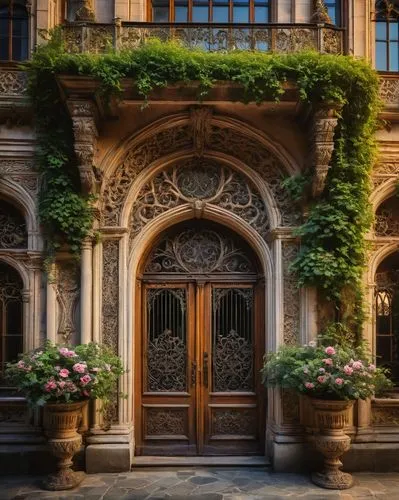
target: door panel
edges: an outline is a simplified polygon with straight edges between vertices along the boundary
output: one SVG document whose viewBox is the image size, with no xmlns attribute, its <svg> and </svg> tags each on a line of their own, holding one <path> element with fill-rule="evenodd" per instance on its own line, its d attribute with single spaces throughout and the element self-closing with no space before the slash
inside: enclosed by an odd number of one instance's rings
<svg viewBox="0 0 399 500">
<path fill-rule="evenodd" d="M 142 334 L 135 363 L 141 364 L 141 378 L 137 402 L 140 409 L 136 421 L 138 435 L 136 446 L 136 454 L 185 455 L 228 455 L 259 454 L 263 453 L 264 433 L 264 412 L 263 403 L 265 392 L 261 386 L 259 374 L 264 350 L 263 335 L 263 287 L 248 282 L 210 283 L 172 283 L 144 284 L 142 298 Z"/>
<path fill-rule="evenodd" d="M 206 296 L 209 312 L 204 342 L 204 359 L 208 365 L 208 377 L 203 389 L 206 406 L 204 414 L 205 428 L 203 454 L 259 454 L 263 448 L 263 437 L 258 424 L 262 416 L 262 409 L 257 392 L 256 381 L 259 370 L 256 354 L 258 326 L 255 321 L 256 291 L 253 284 L 208 284 Z"/>
<path fill-rule="evenodd" d="M 144 302 L 142 336 L 142 359 L 141 436 L 137 449 L 138 454 L 196 454 L 195 419 L 195 387 L 194 330 L 193 316 L 188 312 L 194 309 L 192 284 L 179 285 L 157 284 L 144 286 Z"/>
</svg>

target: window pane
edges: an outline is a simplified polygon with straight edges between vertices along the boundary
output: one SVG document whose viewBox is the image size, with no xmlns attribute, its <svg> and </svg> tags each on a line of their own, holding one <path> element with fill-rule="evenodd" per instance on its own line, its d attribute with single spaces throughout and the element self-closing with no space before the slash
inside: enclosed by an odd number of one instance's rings
<svg viewBox="0 0 399 500">
<path fill-rule="evenodd" d="M 22 336 L 10 336 L 5 338 L 5 353 L 4 362 L 12 362 L 17 360 L 19 354 L 23 352 L 23 347 Z"/>
<path fill-rule="evenodd" d="M 389 39 L 392 41 L 397 41 L 398 39 L 398 23 L 389 23 Z"/>
<path fill-rule="evenodd" d="M 376 25 L 376 39 L 379 40 L 386 40 L 387 35 L 387 31 L 386 26 L 387 28 L 387 23 L 383 22 L 377 22 Z"/>
<path fill-rule="evenodd" d="M 233 22 L 238 23 L 248 23 L 249 21 L 249 8 L 246 6 L 234 6 L 233 11 Z"/>
<path fill-rule="evenodd" d="M 7 305 L 6 331 L 7 335 L 21 335 L 22 331 L 22 326 L 21 322 L 22 314 L 22 303 L 18 301 L 19 302 L 9 302 Z"/>
<path fill-rule="evenodd" d="M 392 337 L 389 336 L 385 337 L 378 337 L 377 335 L 377 362 L 380 366 L 390 362 L 392 361 L 391 356 L 391 345 Z"/>
<path fill-rule="evenodd" d="M 175 9 L 175 22 L 187 22 L 188 20 L 188 7 L 184 6 L 177 6 Z"/>
<path fill-rule="evenodd" d="M 399 58 L 398 43 L 391 43 L 389 47 L 390 54 L 389 69 L 391 71 L 398 71 L 399 69 L 399 62 L 398 60 Z"/>
<path fill-rule="evenodd" d="M 254 21 L 257 23 L 265 23 L 269 22 L 269 8 L 264 6 L 255 6 L 254 11 Z"/>
<path fill-rule="evenodd" d="M 153 6 L 153 14 L 152 18 L 154 22 L 169 22 L 169 1 L 167 0 L 153 0 L 152 4 Z"/>
<path fill-rule="evenodd" d="M 376 45 L 376 69 L 380 71 L 387 71 L 387 44 L 384 42 L 377 42 Z"/>
<path fill-rule="evenodd" d="M 208 6 L 193 6 L 192 17 L 192 21 L 195 22 L 200 22 L 207 23 L 208 21 Z"/>
<path fill-rule="evenodd" d="M 212 21 L 215 23 L 228 23 L 229 21 L 229 10 L 228 6 L 214 6 L 213 9 L 213 17 Z"/>
</svg>

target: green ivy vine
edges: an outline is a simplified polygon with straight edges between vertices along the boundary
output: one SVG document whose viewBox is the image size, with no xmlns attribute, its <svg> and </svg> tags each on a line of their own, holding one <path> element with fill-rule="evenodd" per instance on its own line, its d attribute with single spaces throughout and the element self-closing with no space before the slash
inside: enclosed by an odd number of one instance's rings
<svg viewBox="0 0 399 500">
<path fill-rule="evenodd" d="M 241 85 L 244 91 L 243 103 L 254 102 L 260 104 L 268 99 L 278 101 L 283 93 L 285 82 L 295 82 L 299 90 L 301 100 L 310 103 L 333 102 L 342 106 L 335 135 L 335 148 L 325 190 L 321 197 L 309 206 L 309 215 L 298 231 L 301 241 L 301 250 L 293 265 L 300 286 L 314 286 L 338 306 L 344 292 L 351 291 L 356 310 L 361 311 L 361 277 L 364 266 L 366 247 L 364 238 L 372 219 L 368 201 L 370 173 L 375 157 L 374 135 L 379 107 L 377 75 L 366 62 L 348 56 L 322 55 L 312 52 L 285 54 L 250 52 L 211 53 L 189 49 L 177 44 L 152 41 L 135 50 L 116 52 L 110 51 L 102 55 L 88 54 L 69 54 L 64 51 L 59 34 L 44 47 L 40 47 L 28 65 L 30 80 L 30 93 L 35 109 L 39 133 L 40 163 L 45 181 L 40 203 L 40 217 L 49 237 L 50 247 L 55 248 L 64 242 L 68 243 L 73 251 L 78 251 L 82 240 L 92 228 L 90 200 L 81 195 L 74 154 L 71 123 L 62 103 L 56 81 L 56 74 L 86 75 L 99 80 L 102 93 L 109 97 L 118 95 L 121 91 L 121 78 L 132 77 L 145 105 L 153 90 L 178 82 L 188 83 L 194 81 L 199 83 L 198 100 L 203 99 L 211 88 L 221 80 Z M 298 200 L 309 179 L 305 177 L 286 181 L 286 186 Z"/>
</svg>

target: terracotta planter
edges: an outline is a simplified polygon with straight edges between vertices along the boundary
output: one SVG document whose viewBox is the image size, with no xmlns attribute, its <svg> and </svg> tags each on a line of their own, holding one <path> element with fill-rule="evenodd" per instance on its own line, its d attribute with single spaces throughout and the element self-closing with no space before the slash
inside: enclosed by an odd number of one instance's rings
<svg viewBox="0 0 399 500">
<path fill-rule="evenodd" d="M 66 490 L 76 487 L 83 480 L 84 474 L 75 472 L 71 469 L 73 456 L 79 451 L 82 443 L 82 436 L 77 432 L 82 416 L 82 410 L 88 401 L 82 401 L 65 404 L 47 404 L 44 408 L 44 432 L 48 440 L 48 445 L 52 454 L 57 458 L 57 472 L 49 475 L 44 484 L 45 489 L 52 490 Z"/>
<path fill-rule="evenodd" d="M 323 471 L 312 474 L 312 481 L 317 485 L 325 488 L 342 490 L 353 486 L 353 479 L 351 475 L 340 470 L 342 463 L 339 458 L 347 451 L 349 450 L 351 441 L 349 436 L 344 433 L 344 427 L 349 424 L 349 415 L 350 409 L 353 405 L 354 401 L 332 401 L 310 398 L 312 404 L 314 408 L 316 424 L 318 428 L 318 433 L 315 437 L 315 443 L 316 449 L 324 455 Z"/>
</svg>

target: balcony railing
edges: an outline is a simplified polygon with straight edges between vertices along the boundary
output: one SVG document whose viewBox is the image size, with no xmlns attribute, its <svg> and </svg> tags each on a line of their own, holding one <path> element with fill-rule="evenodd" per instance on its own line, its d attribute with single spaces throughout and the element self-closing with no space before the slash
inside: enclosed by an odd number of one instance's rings
<svg viewBox="0 0 399 500">
<path fill-rule="evenodd" d="M 117 22 L 113 24 L 81 23 L 63 25 L 63 38 L 67 50 L 74 53 L 83 52 L 102 53 L 110 46 L 118 50 L 137 48 L 151 38 L 157 38 L 163 41 L 172 40 L 178 40 L 185 46 L 191 48 L 200 48 L 210 51 L 245 50 L 256 50 L 268 52 L 295 52 L 303 50 L 315 50 L 321 53 L 340 54 L 344 51 L 344 30 L 331 25 L 317 24 L 218 24 L 170 23 L 166 24 L 150 23 L 125 23 Z"/>
</svg>

